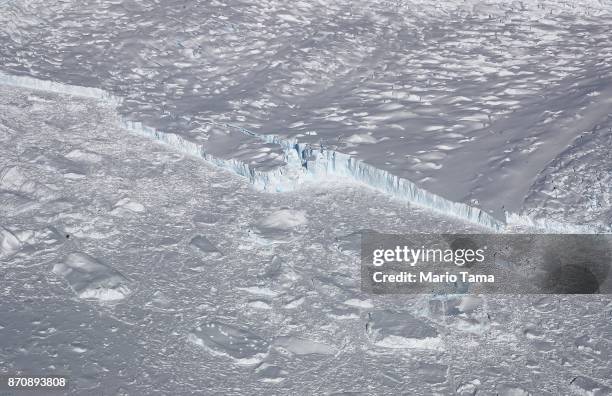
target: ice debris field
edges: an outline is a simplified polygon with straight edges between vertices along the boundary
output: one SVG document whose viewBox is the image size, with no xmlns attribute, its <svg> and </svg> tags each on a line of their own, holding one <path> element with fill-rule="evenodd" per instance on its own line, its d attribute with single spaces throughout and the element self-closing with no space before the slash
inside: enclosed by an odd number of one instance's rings
<svg viewBox="0 0 612 396">
<path fill-rule="evenodd" d="M 370 296 L 359 290 L 359 235 L 364 229 L 385 232 L 607 232 L 611 229 L 612 53 L 612 4 L 605 1 L 482 1 L 304 2 L 219 0 L 210 2 L 90 1 L 41 2 L 8 0 L 0 4 L 0 372 L 69 373 L 72 394 L 393 394 L 612 394 L 612 303 L 604 296 Z"/>
</svg>

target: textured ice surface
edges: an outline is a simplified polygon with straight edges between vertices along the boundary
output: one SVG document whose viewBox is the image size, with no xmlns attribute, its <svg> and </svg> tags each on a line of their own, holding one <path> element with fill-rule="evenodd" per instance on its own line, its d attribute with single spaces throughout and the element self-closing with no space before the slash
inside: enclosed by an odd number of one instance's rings
<svg viewBox="0 0 612 396">
<path fill-rule="evenodd" d="M 135 1 L 130 4 L 67 2 L 52 6 L 44 2 L 8 2 L 3 4 L 0 52 L 5 72 L 76 85 L 78 94 L 109 98 L 125 97 L 119 110 L 128 119 L 176 136 L 168 139 L 189 149 L 201 146 L 209 156 L 247 176 L 251 171 L 276 173 L 286 160 L 280 146 L 219 127 L 225 123 L 237 124 L 262 135 L 278 136 L 286 142 L 296 141 L 329 153 L 342 153 L 384 172 L 385 180 L 394 177 L 415 182 L 415 187 L 443 198 L 482 208 L 502 221 L 504 211 L 519 212 L 542 171 L 583 133 L 595 130 L 606 119 L 612 90 L 605 77 L 610 74 L 608 28 L 610 5 L 602 1 L 561 2 L 540 0 L 532 2 L 448 1 L 433 7 L 425 1 L 405 1 L 392 5 L 384 3 L 331 1 L 323 7 L 306 2 L 290 6 L 279 0 L 240 7 L 228 0 L 208 6 Z M 465 217 L 465 208 L 449 208 L 410 192 L 409 199 Z M 375 182 L 375 188 L 390 188 L 369 170 L 361 181 Z M 574 222 L 588 220 L 569 214 L 563 220 Z M 275 189 L 277 182 L 263 179 L 259 181 Z M 607 187 L 598 186 L 600 196 Z M 577 187 L 586 192 L 587 184 Z"/>
<path fill-rule="evenodd" d="M 70 287 L 78 297 L 85 299 L 96 299 L 102 301 L 110 301 L 123 299 L 131 293 L 128 280 L 122 274 L 88 255 L 83 253 L 71 253 L 65 259 L 63 263 L 58 263 L 53 266 L 53 273 L 66 279 Z"/>
<path fill-rule="evenodd" d="M 1 372 L 70 373 L 72 394 L 185 394 L 204 393 L 219 394 L 377 394 L 594 394 L 610 388 L 611 301 L 604 296 L 576 296 L 451 298 L 437 307 L 430 296 L 366 296 L 360 291 L 353 237 L 366 228 L 386 232 L 476 232 L 482 229 L 335 179 L 329 170 L 352 175 L 390 193 L 397 174 L 441 196 L 493 211 L 519 210 L 526 195 L 526 212 L 565 227 L 570 222 L 607 225 L 606 198 L 605 127 L 593 145 L 580 143 L 579 130 L 589 130 L 608 108 L 609 44 L 607 2 L 440 2 L 363 3 L 359 2 L 236 4 L 232 2 L 189 3 L 2 2 L 0 52 L 4 72 L 39 77 L 12 83 L 82 97 L 65 97 L 34 90 L 0 88 L 0 220 L 23 243 L 20 251 L 2 260 L 0 299 Z M 85 252 L 130 279 L 131 294 L 111 305 L 72 298 L 64 280 L 49 271 L 74 251 Z M 226 256 L 211 264 L 188 246 L 194 235 L 207 235 Z M 258 347 L 270 342 L 272 348 L 245 360 L 231 356 L 244 330 Z M 261 187 L 283 187 L 293 180 L 316 181 L 306 188 L 272 195 L 254 191 L 236 172 Z M 307 222 L 269 222 L 261 238 L 253 234 L 269 215 L 285 210 L 302 213 Z M 279 335 L 295 351 L 313 351 L 312 342 L 334 348 L 334 354 L 298 353 L 274 344 Z M 580 194 L 594 185 L 592 196 L 548 193 L 546 174 L 552 174 L 558 187 Z M 112 212 L 125 197 L 144 206 L 145 211 Z M 171 150 L 130 134 L 118 124 L 172 144 Z M 571 160 L 577 159 L 583 172 L 597 176 L 596 180 L 571 179 Z M 200 324 L 222 322 L 224 331 L 208 334 Z M 188 341 L 193 332 L 195 339 L 214 346 L 207 353 Z M 208 166 L 183 154 L 195 154 L 232 172 Z M 224 123 L 240 125 L 265 137 L 260 140 Z M 348 155 L 374 167 L 349 167 Z M 289 160 L 283 178 L 269 178 Z M 216 155 L 203 157 L 201 147 Z"/>
</svg>

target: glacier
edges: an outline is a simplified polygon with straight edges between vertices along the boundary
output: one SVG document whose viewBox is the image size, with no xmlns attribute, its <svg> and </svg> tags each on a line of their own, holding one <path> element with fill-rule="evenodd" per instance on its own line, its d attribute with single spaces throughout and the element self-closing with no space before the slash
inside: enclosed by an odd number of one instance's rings
<svg viewBox="0 0 612 396">
<path fill-rule="evenodd" d="M 590 233 L 603 231 L 596 227 L 568 224 L 532 218 L 525 214 L 505 213 L 505 219 L 499 219 L 479 208 L 450 200 L 419 187 L 411 181 L 375 167 L 348 154 L 307 143 L 301 143 L 295 139 L 287 139 L 271 134 L 260 134 L 233 124 L 210 122 L 218 126 L 236 130 L 243 134 L 282 147 L 285 164 L 272 169 L 258 169 L 241 160 L 230 158 L 221 158 L 206 152 L 202 145 L 178 134 L 164 132 L 136 121 L 120 116 L 120 123 L 123 128 L 133 133 L 157 140 L 183 153 L 200 158 L 214 165 L 228 170 L 248 179 L 255 188 L 268 192 L 280 192 L 294 190 L 305 183 L 337 178 L 356 182 L 389 195 L 398 200 L 433 210 L 442 214 L 461 219 L 487 228 L 497 232 L 503 232 L 510 225 L 523 226 L 548 231 L 565 233 L 569 232 Z M 123 98 L 98 88 L 86 87 L 45 80 L 27 76 L 18 76 L 0 72 L 0 83 L 7 85 L 101 100 L 112 106 L 117 107 L 123 102 Z"/>
</svg>

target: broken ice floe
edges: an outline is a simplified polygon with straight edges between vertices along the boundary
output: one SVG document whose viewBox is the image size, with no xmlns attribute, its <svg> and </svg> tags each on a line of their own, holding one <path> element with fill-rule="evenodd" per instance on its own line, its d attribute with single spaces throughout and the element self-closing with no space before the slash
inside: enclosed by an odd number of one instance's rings
<svg viewBox="0 0 612 396">
<path fill-rule="evenodd" d="M 228 356 L 233 359 L 238 363 L 247 365 L 260 363 L 268 354 L 269 350 L 269 343 L 257 335 L 245 329 L 235 326 L 226 324 L 216 321 L 212 321 L 196 327 L 188 334 L 187 339 L 190 342 L 205 349 L 209 352 L 216 355 Z"/>
<path fill-rule="evenodd" d="M 219 219 L 215 216 L 209 213 L 197 213 L 193 218 L 193 222 L 197 225 L 209 225 L 217 223 Z"/>
<path fill-rule="evenodd" d="M 53 273 L 66 279 L 70 287 L 79 298 L 88 299 L 95 299 L 101 301 L 113 301 L 123 299 L 131 293 L 128 280 L 119 272 L 86 254 L 77 252 L 69 254 L 63 263 L 54 264 Z"/>
<path fill-rule="evenodd" d="M 206 237 L 202 235 L 196 235 L 190 240 L 189 245 L 190 249 L 196 253 L 202 255 L 214 257 L 221 256 L 222 254 L 214 244 Z"/>
<path fill-rule="evenodd" d="M 129 198 L 123 198 L 118 201 L 113 207 L 110 214 L 119 215 L 130 213 L 142 213 L 145 211 L 145 207 L 140 203 Z"/>
<path fill-rule="evenodd" d="M 426 317 L 435 322 L 465 332 L 475 334 L 482 334 L 489 330 L 490 326 L 490 319 L 484 309 L 484 302 L 483 297 L 467 295 L 458 295 L 454 296 L 439 296 L 429 299 L 423 313 Z"/>
<path fill-rule="evenodd" d="M 280 367 L 263 362 L 254 370 L 259 377 L 262 382 L 277 383 L 281 382 L 285 379 L 288 374 L 289 373 Z"/>
<path fill-rule="evenodd" d="M 40 187 L 34 182 L 28 179 L 17 166 L 9 166 L 0 170 L 0 190 L 29 195 L 30 194 L 35 195 Z"/>
<path fill-rule="evenodd" d="M 336 237 L 333 245 L 335 249 L 348 256 L 359 256 L 361 249 L 361 242 L 362 234 L 367 233 L 372 231 L 370 230 L 359 230 L 354 232 L 344 235 Z"/>
<path fill-rule="evenodd" d="M 319 354 L 324 355 L 334 355 L 338 350 L 334 347 L 321 342 L 288 336 L 277 337 L 274 343 L 276 347 L 280 347 L 294 354 L 299 355 Z"/>
<path fill-rule="evenodd" d="M 21 241 L 10 231 L 0 226 L 0 259 L 3 258 L 12 256 L 20 250 L 22 245 Z"/>
<path fill-rule="evenodd" d="M 301 225 L 304 225 L 307 221 L 304 211 L 293 210 L 287 209 L 282 209 L 272 213 L 259 221 L 258 224 L 261 227 L 266 228 L 291 229 Z"/>
<path fill-rule="evenodd" d="M 102 157 L 98 154 L 92 152 L 84 151 L 78 149 L 74 149 L 64 156 L 71 160 L 80 162 L 91 163 L 97 163 L 101 161 Z"/>
<path fill-rule="evenodd" d="M 363 309 L 371 309 L 374 307 L 371 299 L 367 299 L 363 300 L 355 298 L 352 298 L 345 301 L 344 304 L 349 306 L 358 308 Z"/>
<path fill-rule="evenodd" d="M 496 391 L 497 389 L 496 395 L 503 396 L 531 396 L 532 394 L 523 388 L 519 385 L 515 384 L 502 384 L 497 386 Z"/>
<path fill-rule="evenodd" d="M 459 384 L 456 389 L 456 394 L 460 396 L 474 396 L 476 395 L 478 390 L 481 383 L 479 379 L 476 379 L 462 383 Z"/>
<path fill-rule="evenodd" d="M 572 380 L 570 384 L 570 388 L 574 394 L 582 396 L 607 396 L 612 395 L 612 388 L 605 385 L 601 384 L 590 378 L 582 376 L 577 376 Z"/>
<path fill-rule="evenodd" d="M 282 209 L 272 213 L 258 221 L 250 230 L 250 234 L 253 239 L 260 244 L 285 243 L 294 240 L 299 229 L 299 227 L 303 227 L 307 222 L 307 220 L 304 212 L 295 210 L 286 209 Z"/>
<path fill-rule="evenodd" d="M 383 311 L 376 311 L 369 314 L 369 320 L 366 326 L 367 335 L 374 345 L 381 347 L 399 349 L 403 348 L 443 350 L 443 343 L 441 337 L 436 329 L 423 321 L 413 316 L 407 312 Z"/>
</svg>

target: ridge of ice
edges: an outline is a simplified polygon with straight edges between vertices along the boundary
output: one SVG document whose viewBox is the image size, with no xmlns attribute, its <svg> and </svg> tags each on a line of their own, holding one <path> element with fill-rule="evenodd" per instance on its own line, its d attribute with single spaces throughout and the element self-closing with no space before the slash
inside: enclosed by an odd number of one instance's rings
<svg viewBox="0 0 612 396">
<path fill-rule="evenodd" d="M 421 188 L 411 181 L 370 165 L 348 154 L 299 142 L 295 139 L 285 139 L 275 135 L 257 133 L 238 126 L 225 123 L 218 125 L 237 130 L 252 137 L 280 146 L 284 152 L 285 165 L 271 170 L 259 170 L 240 160 L 219 158 L 207 153 L 201 145 L 176 134 L 163 132 L 137 121 L 133 121 L 120 116 L 120 122 L 122 127 L 134 133 L 152 138 L 185 153 L 201 158 L 213 164 L 247 178 L 258 189 L 269 192 L 279 192 L 292 190 L 305 182 L 325 178 L 340 178 L 355 181 L 385 193 L 396 199 L 420 206 L 501 232 L 509 225 L 522 225 L 557 232 L 594 232 L 594 227 L 568 224 L 532 218 L 524 214 L 506 213 L 505 220 L 498 219 L 479 208 L 459 202 L 452 201 Z M 39 79 L 27 76 L 16 76 L 0 72 L 0 83 L 7 85 L 102 100 L 115 107 L 122 103 L 123 99 L 99 88 L 86 87 Z"/>
</svg>

